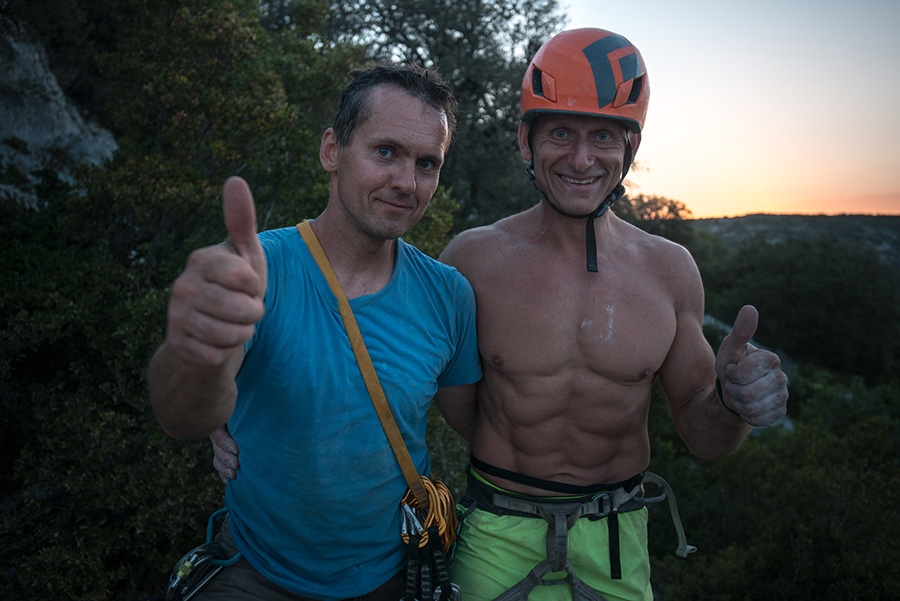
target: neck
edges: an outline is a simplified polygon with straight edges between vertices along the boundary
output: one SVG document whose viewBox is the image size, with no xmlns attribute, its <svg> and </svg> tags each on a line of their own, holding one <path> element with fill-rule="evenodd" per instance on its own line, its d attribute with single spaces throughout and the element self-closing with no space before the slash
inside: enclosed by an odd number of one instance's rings
<svg viewBox="0 0 900 601">
<path fill-rule="evenodd" d="M 601 247 L 610 247 L 613 221 L 618 218 L 609 210 L 603 210 L 599 216 L 574 219 L 556 211 L 545 198 L 538 208 L 540 212 L 540 227 L 544 234 L 554 240 L 559 249 L 565 249 L 566 254 L 571 254 L 573 261 L 577 261 L 589 272 L 595 272 L 599 270 L 600 253 Z"/>
<path fill-rule="evenodd" d="M 378 292 L 389 282 L 393 274 L 397 244 L 396 240 L 378 240 L 353 227 L 346 227 L 329 218 L 326 211 L 310 223 L 347 297 L 351 299 Z"/>
</svg>

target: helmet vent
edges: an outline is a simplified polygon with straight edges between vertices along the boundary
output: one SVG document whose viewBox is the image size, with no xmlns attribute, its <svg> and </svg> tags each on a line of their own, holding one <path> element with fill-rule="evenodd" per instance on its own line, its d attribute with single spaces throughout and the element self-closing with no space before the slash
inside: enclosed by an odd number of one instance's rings
<svg viewBox="0 0 900 601">
<path fill-rule="evenodd" d="M 626 102 L 628 104 L 635 104 L 640 96 L 641 92 L 643 88 L 644 81 L 644 77 L 643 75 L 634 79 L 633 82 L 631 92 Z"/>
<path fill-rule="evenodd" d="M 532 71 L 532 90 L 535 95 L 539 97 L 545 97 L 543 89 L 543 84 L 542 71 L 538 67 L 534 67 Z"/>
</svg>

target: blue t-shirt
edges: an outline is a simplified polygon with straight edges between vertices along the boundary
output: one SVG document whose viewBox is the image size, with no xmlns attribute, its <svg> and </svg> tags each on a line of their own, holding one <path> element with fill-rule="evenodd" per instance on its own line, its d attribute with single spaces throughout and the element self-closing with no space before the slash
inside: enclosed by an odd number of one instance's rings
<svg viewBox="0 0 900 601">
<path fill-rule="evenodd" d="M 358 596 L 376 587 L 398 572 L 405 562 L 405 549 L 401 546 L 399 501 L 407 486 L 367 392 L 339 313 L 337 300 L 295 227 L 260 233 L 268 268 L 265 314 L 249 344 L 237 379 L 238 399 L 228 426 L 240 449 L 240 470 L 225 491 L 235 545 L 259 572 L 288 591 L 325 600 Z M 437 388 L 476 383 L 482 375 L 477 349 L 474 294 L 467 280 L 453 268 L 439 263 L 398 239 L 394 275 L 381 291 L 349 301 L 376 371 L 413 461 L 421 474 L 429 474 L 430 465 L 425 443 L 426 413 Z"/>
</svg>

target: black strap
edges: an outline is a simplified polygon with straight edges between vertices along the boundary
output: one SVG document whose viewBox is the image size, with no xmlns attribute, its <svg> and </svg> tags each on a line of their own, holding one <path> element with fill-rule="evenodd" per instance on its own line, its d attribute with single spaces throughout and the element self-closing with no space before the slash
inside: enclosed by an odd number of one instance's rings
<svg viewBox="0 0 900 601">
<path fill-rule="evenodd" d="M 558 493 L 574 495 L 586 495 L 598 492 L 614 490 L 618 488 L 623 488 L 629 492 L 642 482 L 643 474 L 639 474 L 625 481 L 610 484 L 602 483 L 584 486 L 561 483 L 534 477 L 504 469 L 487 463 L 471 454 L 470 459 L 471 465 L 484 473 L 520 484 Z"/>
<path fill-rule="evenodd" d="M 620 551 L 620 539 L 619 530 L 618 513 L 613 513 L 608 516 L 607 522 L 608 528 L 608 538 L 610 559 L 611 575 L 612 580 L 622 580 L 622 573 Z"/>
<path fill-rule="evenodd" d="M 407 547 L 406 586 L 405 595 L 401 601 L 414 601 L 418 598 L 419 576 L 420 551 L 419 546 L 420 535 L 417 532 L 410 535 Z"/>
<path fill-rule="evenodd" d="M 448 563 L 442 547 L 438 542 L 441 539 L 436 526 L 429 527 L 429 542 L 427 546 L 431 556 L 431 560 L 434 570 L 433 576 L 440 587 L 441 593 L 439 597 L 439 601 L 449 601 L 453 592 Z"/>
</svg>

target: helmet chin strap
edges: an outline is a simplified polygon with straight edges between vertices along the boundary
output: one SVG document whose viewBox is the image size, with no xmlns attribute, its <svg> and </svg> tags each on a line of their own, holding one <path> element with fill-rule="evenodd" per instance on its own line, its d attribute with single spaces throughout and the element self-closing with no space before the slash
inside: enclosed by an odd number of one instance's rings
<svg viewBox="0 0 900 601">
<path fill-rule="evenodd" d="M 623 182 L 629 170 L 633 157 L 630 139 L 626 137 L 626 149 L 622 176 L 614 189 L 593 212 L 582 214 L 572 214 L 564 211 L 549 199 L 547 194 L 540 188 L 535 179 L 533 153 L 532 161 L 527 164 L 525 171 L 527 176 L 535 188 L 555 212 L 566 217 L 576 219 L 586 218 L 586 264 L 588 272 L 598 272 L 597 248 L 594 224 L 595 219 L 600 217 L 608 210 L 612 203 L 621 198 L 625 193 Z"/>
</svg>

